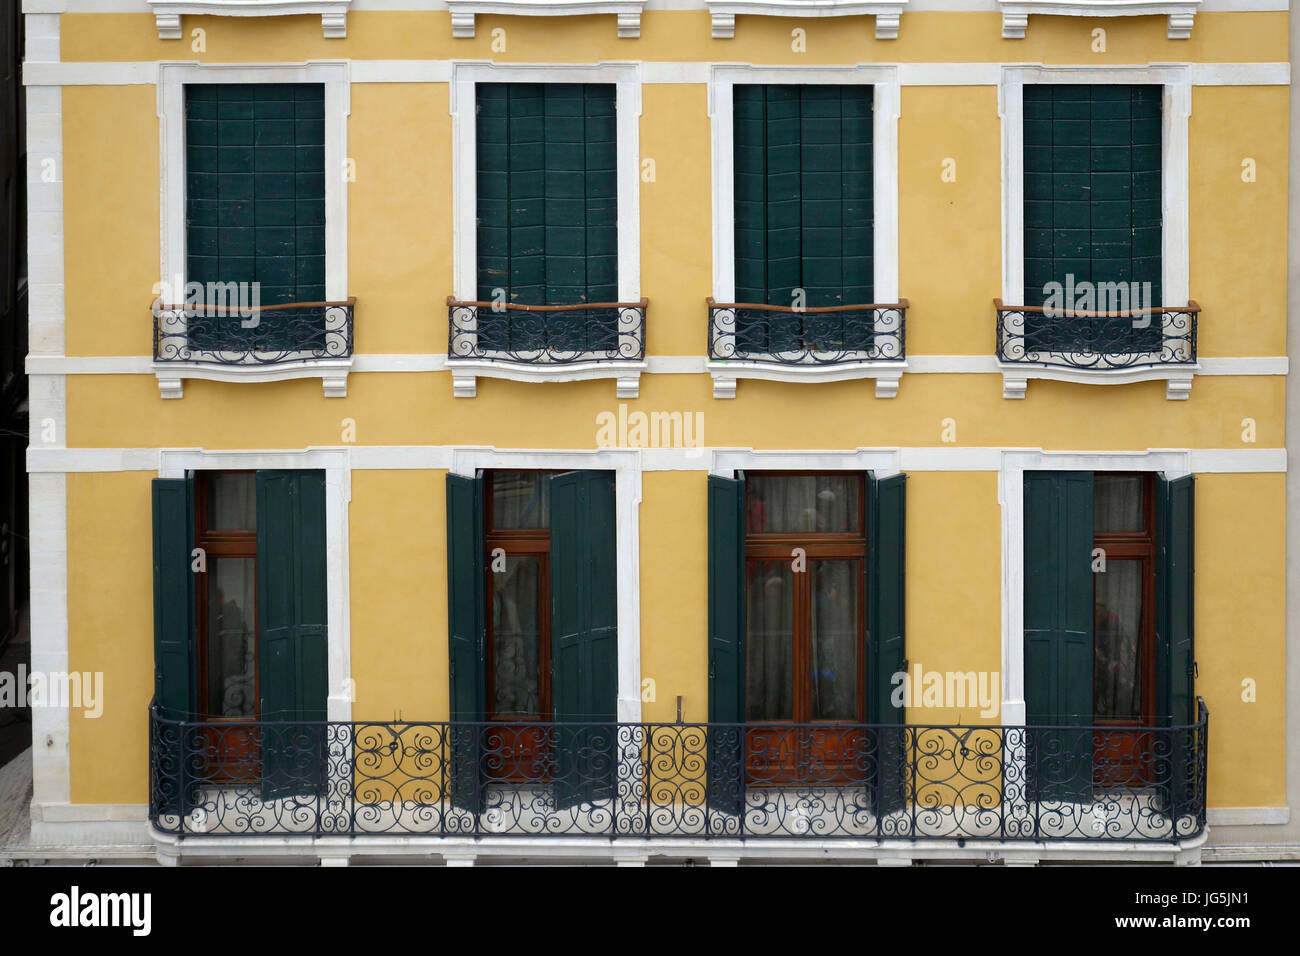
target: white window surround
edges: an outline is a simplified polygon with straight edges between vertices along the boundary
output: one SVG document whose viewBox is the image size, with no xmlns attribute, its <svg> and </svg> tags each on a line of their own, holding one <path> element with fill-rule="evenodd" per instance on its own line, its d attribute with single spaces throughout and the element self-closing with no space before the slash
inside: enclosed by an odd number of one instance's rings
<svg viewBox="0 0 1300 956">
<path fill-rule="evenodd" d="M 796 18 L 807 17 L 831 17 L 875 15 L 875 37 L 879 40 L 892 40 L 898 37 L 901 16 L 909 0 L 782 0 L 706 0 L 712 22 L 712 37 L 716 39 L 734 38 L 736 15 L 759 15 Z"/>
<path fill-rule="evenodd" d="M 1001 299 L 1009 306 L 1022 303 L 1024 279 L 1023 87 L 1028 84 L 1162 84 L 1162 281 L 1163 303 L 1173 307 L 1189 303 L 1189 121 L 1191 109 L 1192 70 L 1188 64 L 1100 67 L 1026 65 L 1002 67 L 998 106 L 1002 121 L 1003 204 L 1003 269 Z M 1004 399 L 1023 399 L 1030 378 L 1103 385 L 1165 380 L 1167 400 L 1188 399 L 1197 364 L 1106 370 L 1094 370 L 999 362 L 1004 381 Z M 1176 320 L 1165 314 L 1166 327 Z"/>
<path fill-rule="evenodd" d="M 179 39 L 183 36 L 181 18 L 184 14 L 251 17 L 259 16 L 320 14 L 324 38 L 342 38 L 346 36 L 346 16 L 351 0 L 148 0 L 149 6 L 154 11 L 159 39 Z"/>
<path fill-rule="evenodd" d="M 615 472 L 617 556 L 617 721 L 638 724 L 641 720 L 641 675 L 639 537 L 639 507 L 642 497 L 641 483 L 642 465 L 640 451 L 633 449 L 602 449 L 591 451 L 502 450 L 488 447 L 456 447 L 451 449 L 450 474 L 473 478 L 479 470 L 496 469 L 527 470 L 611 470 Z"/>
<path fill-rule="evenodd" d="M 898 218 L 898 121 L 900 113 L 899 67 L 895 65 L 859 64 L 845 67 L 763 67 L 743 65 L 714 65 L 709 76 L 709 101 L 712 135 L 713 219 L 713 299 L 724 304 L 735 301 L 735 223 L 734 200 L 733 91 L 736 84 L 856 84 L 873 86 L 873 230 L 874 298 L 882 304 L 899 301 Z M 810 383 L 875 378 L 877 399 L 895 397 L 906 362 L 852 362 L 814 366 L 778 366 L 751 362 L 707 361 L 707 367 L 714 380 L 714 399 L 735 398 L 738 378 Z"/>
<path fill-rule="evenodd" d="M 850 450 L 794 451 L 788 450 L 756 450 L 752 449 L 717 449 L 713 451 L 709 474 L 732 479 L 737 471 L 798 471 L 819 472 L 840 471 L 871 472 L 878 478 L 891 477 L 900 473 L 900 448 L 859 448 Z"/>
<path fill-rule="evenodd" d="M 325 471 L 327 575 L 327 719 L 331 721 L 351 721 L 355 692 L 351 675 L 348 510 L 351 494 L 351 466 L 348 449 L 316 449 L 275 451 L 207 451 L 199 449 L 160 449 L 158 475 L 162 478 L 184 478 L 189 471 L 279 469 L 300 470 L 318 469 Z"/>
<path fill-rule="evenodd" d="M 326 301 L 337 302 L 347 300 L 347 183 L 343 173 L 347 147 L 347 122 L 350 111 L 350 64 L 345 61 L 320 61 L 297 65 L 202 64 L 185 62 L 159 62 L 157 85 L 159 127 L 162 230 L 160 276 L 169 286 L 186 274 L 186 207 L 185 86 L 193 84 L 236 83 L 322 83 L 324 87 L 325 131 Z M 182 398 L 184 378 L 229 382 L 279 381 L 300 378 L 321 378 L 326 397 L 344 397 L 352 357 L 333 359 L 305 359 L 269 365 L 233 365 L 202 361 L 153 363 L 162 398 Z"/>
<path fill-rule="evenodd" d="M 479 14 L 541 16 L 576 16 L 612 14 L 617 16 L 617 33 L 620 38 L 636 38 L 640 36 L 640 20 L 646 0 L 446 0 L 451 16 L 453 38 L 472 38 L 476 35 L 475 17 Z"/>
<path fill-rule="evenodd" d="M 1162 15 L 1168 16 L 1167 39 L 1190 39 L 1195 14 L 1201 7 L 1201 0 L 998 0 L 1003 16 L 1002 37 L 1009 39 L 1021 39 L 1025 37 L 1030 14 L 1087 17 L 1141 16 Z"/>
<path fill-rule="evenodd" d="M 642 72 L 640 63 L 612 63 L 557 65 L 504 65 L 480 61 L 454 61 L 451 69 L 450 108 L 452 119 L 454 258 L 454 299 L 473 302 L 477 297 L 477 216 L 476 87 L 477 83 L 602 83 L 616 86 L 618 266 L 618 301 L 627 303 L 641 301 L 639 141 Z M 449 358 L 446 365 L 453 372 L 453 395 L 465 398 L 475 398 L 479 375 L 525 382 L 561 382 L 615 378 L 617 398 L 636 398 L 639 392 L 639 377 L 647 367 L 646 361 L 594 361 L 552 366 L 512 362 Z"/>
</svg>

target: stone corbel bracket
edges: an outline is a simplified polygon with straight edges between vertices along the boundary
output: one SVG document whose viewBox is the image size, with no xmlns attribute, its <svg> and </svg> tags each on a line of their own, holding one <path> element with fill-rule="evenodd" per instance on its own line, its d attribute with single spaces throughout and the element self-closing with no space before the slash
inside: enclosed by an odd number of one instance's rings
<svg viewBox="0 0 1300 956">
<path fill-rule="evenodd" d="M 875 15 L 875 37 L 879 40 L 892 40 L 898 37 L 901 16 L 908 0 L 892 0 L 886 3 L 875 0 L 715 0 L 709 0 L 708 5 L 712 22 L 712 37 L 716 39 L 734 39 L 736 15 L 760 15 L 795 18 Z"/>
<path fill-rule="evenodd" d="M 1030 14 L 1087 17 L 1104 17 L 1162 15 L 1167 16 L 1167 38 L 1173 40 L 1190 39 L 1195 15 L 1202 0 L 999 0 L 1003 15 L 1002 36 L 1007 39 L 1024 39 L 1026 34 Z"/>
<path fill-rule="evenodd" d="M 480 14 L 542 16 L 562 16 L 612 14 L 617 17 L 617 33 L 620 38 L 638 38 L 640 34 L 640 23 L 645 0 L 447 0 L 451 17 L 453 38 L 474 38 L 476 34 L 475 17 Z"/>
<path fill-rule="evenodd" d="M 346 38 L 346 15 L 352 0 L 147 0 L 154 13 L 159 39 L 182 39 L 182 15 L 244 16 L 310 15 L 317 14 L 321 17 L 324 38 Z"/>
</svg>

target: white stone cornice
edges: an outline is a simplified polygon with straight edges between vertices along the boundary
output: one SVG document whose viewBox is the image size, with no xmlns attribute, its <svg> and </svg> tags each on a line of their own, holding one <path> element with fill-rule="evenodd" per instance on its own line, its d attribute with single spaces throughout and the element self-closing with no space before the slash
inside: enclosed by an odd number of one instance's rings
<svg viewBox="0 0 1300 956">
<path fill-rule="evenodd" d="M 539 16 L 570 16 L 612 14 L 617 16 L 617 33 L 620 38 L 638 38 L 640 34 L 640 22 L 645 0 L 447 0 L 447 7 L 451 14 L 453 38 L 472 38 L 476 35 L 475 16 L 481 14 Z"/>
<path fill-rule="evenodd" d="M 324 38 L 344 38 L 346 34 L 346 15 L 352 0 L 147 0 L 154 14 L 160 39 L 181 39 L 182 33 L 181 15 L 252 16 L 301 15 L 319 14 L 321 19 Z"/>
<path fill-rule="evenodd" d="M 891 0 L 884 2 L 877 0 L 706 0 L 711 16 L 713 38 L 729 39 L 734 37 L 736 15 L 759 15 L 783 17 L 828 17 L 874 15 L 876 19 L 875 30 L 876 40 L 897 40 L 901 15 L 909 0 Z"/>
<path fill-rule="evenodd" d="M 1010 39 L 1024 39 L 1030 14 L 1087 17 L 1139 16 L 1163 15 L 1168 17 L 1167 35 L 1169 39 L 1189 39 L 1195 15 L 1200 8 L 1202 0 L 998 0 L 1003 14 L 1002 37 Z"/>
</svg>

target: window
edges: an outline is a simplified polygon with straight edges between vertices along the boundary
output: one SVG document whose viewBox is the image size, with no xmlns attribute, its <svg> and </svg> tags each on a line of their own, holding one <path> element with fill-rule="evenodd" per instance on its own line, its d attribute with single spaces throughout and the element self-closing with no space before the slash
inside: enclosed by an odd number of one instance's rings
<svg viewBox="0 0 1300 956">
<path fill-rule="evenodd" d="M 905 476 L 877 479 L 871 474 L 753 472 L 709 479 L 710 563 L 710 723 L 720 725 L 710 729 L 710 803 L 719 809 L 738 813 L 746 788 L 793 783 L 833 786 L 870 784 L 882 813 L 901 805 L 903 786 L 900 772 L 902 710 L 889 700 L 895 674 L 904 670 L 903 603 Z"/>
<path fill-rule="evenodd" d="M 617 709 L 617 573 L 614 476 L 607 471 L 490 471 L 472 478 L 448 475 L 451 701 L 453 781 L 453 802 L 464 809 L 482 808 L 488 781 L 507 780 L 550 784 L 563 807 L 606 798 L 612 793 Z"/>
</svg>

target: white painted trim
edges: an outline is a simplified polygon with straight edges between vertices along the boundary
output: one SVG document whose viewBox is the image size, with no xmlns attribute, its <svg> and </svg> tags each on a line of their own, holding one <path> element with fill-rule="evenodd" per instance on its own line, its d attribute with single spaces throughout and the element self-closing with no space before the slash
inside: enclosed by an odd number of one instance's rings
<svg viewBox="0 0 1300 956">
<path fill-rule="evenodd" d="M 149 13 L 148 0 L 22 0 L 23 12 L 30 13 Z M 921 12 L 1000 12 L 999 0 L 906 0 L 906 9 Z M 352 11 L 377 12 L 439 11 L 448 9 L 448 0 L 351 0 Z M 1201 0 L 1202 12 L 1275 12 L 1288 10 L 1288 0 Z M 645 0 L 644 10 L 707 10 L 707 0 Z"/>
<path fill-rule="evenodd" d="M 734 37 L 736 15 L 757 15 L 790 18 L 860 16 L 875 16 L 875 39 L 880 40 L 892 40 L 898 37 L 901 15 L 910 0 L 890 0 L 884 3 L 880 0 L 706 0 L 712 23 L 712 38 L 717 39 L 730 39 Z"/>
<path fill-rule="evenodd" d="M 1002 122 L 1002 231 L 1003 253 L 1002 301 L 1009 306 L 1024 299 L 1024 246 L 1023 91 L 1025 84 L 1160 84 L 1163 88 L 1162 121 L 1162 304 L 1181 307 L 1189 302 L 1190 249 L 1189 242 L 1189 127 L 1192 75 L 1188 65 L 1135 67 L 1031 66 L 1003 66 L 999 95 L 999 112 Z M 1186 399 L 1191 387 L 1193 371 L 1185 366 L 1130 370 L 1120 373 L 1028 366 L 1009 366 L 1004 373 L 1004 398 L 1023 398 L 1030 378 L 1038 378 L 1106 384 L 1154 380 L 1167 380 L 1167 399 Z M 1164 313 L 1164 320 L 1172 335 L 1173 313 Z"/>
<path fill-rule="evenodd" d="M 1284 825 L 1290 822 L 1290 807 L 1231 807 L 1207 809 L 1207 824 L 1211 826 L 1239 826 Z"/>
<path fill-rule="evenodd" d="M 471 478 L 481 469 L 613 470 L 616 478 L 617 562 L 617 666 L 618 672 L 617 721 L 638 724 L 641 720 L 641 682 L 639 505 L 642 499 L 640 452 L 634 449 L 611 449 L 563 451 L 509 450 L 484 447 L 454 446 L 450 449 L 450 473 Z"/>
<path fill-rule="evenodd" d="M 711 122 L 712 161 L 713 299 L 721 303 L 735 302 L 734 122 L 733 93 L 736 83 L 775 83 L 866 85 L 873 86 L 873 273 L 874 300 L 885 304 L 899 301 L 899 254 L 898 123 L 902 108 L 898 65 L 860 64 L 851 66 L 790 67 L 786 66 L 714 65 L 710 71 L 708 105 Z M 807 369 L 777 368 L 756 363 L 709 362 L 708 368 L 715 381 L 714 398 L 734 398 L 739 378 L 754 378 L 781 381 L 836 381 L 854 378 L 877 378 L 877 398 L 895 397 L 903 367 L 897 362 L 863 362 Z M 877 318 L 877 328 L 882 331 L 889 320 Z"/>
<path fill-rule="evenodd" d="M 1189 39 L 1196 13 L 1201 7 L 1201 0 L 1001 0 L 1000 5 L 1003 15 L 1002 37 L 1008 39 L 1024 39 L 1030 14 L 1086 17 L 1106 17 L 1164 15 L 1168 19 L 1167 33 L 1168 39 Z"/>
<path fill-rule="evenodd" d="M 317 14 L 321 17 L 323 36 L 327 38 L 342 38 L 346 36 L 346 15 L 352 0 L 147 0 L 149 8 L 154 12 L 159 39 L 181 39 L 183 34 L 181 16 L 188 15 L 238 16 L 244 17 Z"/>
<path fill-rule="evenodd" d="M 23 80 L 26 86 L 78 86 L 155 85 L 158 61 L 103 61 L 43 62 L 30 60 L 24 65 Z M 897 63 L 901 86 L 996 86 L 1000 82 L 1002 62 Z M 1265 61 L 1229 63 L 1190 63 L 1180 64 L 1190 70 L 1192 86 L 1269 86 L 1290 84 L 1290 63 Z M 353 83 L 449 82 L 455 60 L 406 60 L 360 59 L 351 61 Z M 641 63 L 643 84 L 708 83 L 712 64 L 708 61 L 646 61 Z"/>
<path fill-rule="evenodd" d="M 320 83 L 324 86 L 325 136 L 324 154 L 325 184 L 326 300 L 336 303 L 347 299 L 348 275 L 347 180 L 343 173 L 347 152 L 347 125 L 350 112 L 350 69 L 348 61 L 319 61 L 302 64 L 206 64 L 168 61 L 157 64 L 157 107 L 160 130 L 160 204 L 162 223 L 160 278 L 170 287 L 186 275 L 186 175 L 184 88 L 190 84 L 241 83 Z M 181 398 L 184 378 L 261 382 L 320 376 L 326 397 L 344 397 L 350 360 L 309 360 L 272 366 L 238 366 L 204 362 L 160 363 L 154 367 L 162 398 Z"/>
<path fill-rule="evenodd" d="M 347 448 L 268 451 L 209 451 L 198 449 L 163 449 L 157 451 L 158 473 L 161 478 L 183 478 L 189 470 L 319 469 L 326 472 L 326 529 L 328 676 L 327 720 L 349 722 L 352 718 L 353 687 L 351 676 L 350 619 L 350 561 L 348 511 L 351 498 L 351 465 Z"/>
<path fill-rule="evenodd" d="M 1166 381 L 1166 400 L 1185 400 L 1189 398 L 1194 376 L 1199 366 L 1160 366 L 1124 369 L 1104 369 L 1068 368 L 1039 365 L 999 363 L 1003 381 L 1003 399 L 1025 399 L 1028 381 L 1032 379 L 1050 380 L 1091 385 L 1120 385 L 1151 381 Z"/>
<path fill-rule="evenodd" d="M 626 303 L 641 301 L 639 129 L 640 125 L 642 72 L 640 63 L 606 62 L 595 64 L 501 64 L 479 61 L 453 61 L 451 74 L 450 111 L 452 118 L 453 236 L 454 297 L 463 302 L 477 299 L 477 225 L 476 84 L 487 82 L 553 83 L 604 83 L 616 86 L 618 261 L 618 301 Z M 449 358 L 448 367 L 453 369 L 453 395 L 472 398 L 476 393 L 476 377 L 485 375 L 522 381 L 573 381 L 578 373 L 584 378 L 615 378 L 617 397 L 636 397 L 640 370 L 646 366 L 640 362 L 601 362 L 585 364 L 582 370 L 501 362 L 486 363 Z"/>
<path fill-rule="evenodd" d="M 528 16 L 578 16 L 612 14 L 617 16 L 617 35 L 621 38 L 636 38 L 640 36 L 640 22 L 645 0 L 445 0 L 445 7 L 451 12 L 452 36 L 458 38 L 472 38 L 476 35 L 475 16 L 481 14 Z"/>
<path fill-rule="evenodd" d="M 709 474 L 732 478 L 737 471 L 803 470 L 816 471 L 871 471 L 879 477 L 889 477 L 900 473 L 900 448 L 859 448 L 854 450 L 814 451 L 793 451 L 741 449 L 718 449 L 713 451 Z"/>
</svg>

